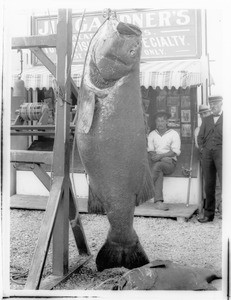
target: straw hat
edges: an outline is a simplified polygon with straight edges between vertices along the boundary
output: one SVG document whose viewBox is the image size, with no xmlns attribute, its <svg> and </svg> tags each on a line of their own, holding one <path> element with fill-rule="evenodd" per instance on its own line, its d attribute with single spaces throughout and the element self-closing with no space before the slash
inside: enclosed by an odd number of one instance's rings
<svg viewBox="0 0 231 300">
<path fill-rule="evenodd" d="M 203 104 L 199 106 L 199 109 L 198 114 L 202 114 L 201 113 L 212 111 L 211 110 L 207 105 L 203 105 Z"/>
</svg>

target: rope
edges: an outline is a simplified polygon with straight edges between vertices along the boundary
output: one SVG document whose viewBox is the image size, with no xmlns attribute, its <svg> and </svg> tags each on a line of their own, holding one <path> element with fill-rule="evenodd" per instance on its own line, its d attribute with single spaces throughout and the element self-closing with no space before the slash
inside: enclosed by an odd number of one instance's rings
<svg viewBox="0 0 231 300">
<path fill-rule="evenodd" d="M 51 29 L 52 34 L 54 34 L 53 26 L 52 25 L 50 13 L 49 8 L 48 10 L 49 22 Z"/>
<path fill-rule="evenodd" d="M 14 271 L 10 272 L 10 278 L 11 282 L 12 282 L 18 285 L 25 285 L 26 281 L 29 271 L 27 271 L 29 270 L 25 271 L 21 273 L 18 271 L 12 272 Z M 23 279 L 25 281 L 19 281 L 19 279 Z"/>
<path fill-rule="evenodd" d="M 83 10 L 81 21 L 79 30 L 77 36 L 74 48 L 71 59 L 70 64 L 68 68 L 67 77 L 68 78 L 71 72 L 71 68 L 74 57 L 76 50 L 79 38 L 79 37 L 81 30 L 83 22 L 83 21 L 85 14 L 86 9 L 84 9 L 84 12 Z M 66 88 L 67 82 L 66 80 L 65 86 Z"/>
</svg>

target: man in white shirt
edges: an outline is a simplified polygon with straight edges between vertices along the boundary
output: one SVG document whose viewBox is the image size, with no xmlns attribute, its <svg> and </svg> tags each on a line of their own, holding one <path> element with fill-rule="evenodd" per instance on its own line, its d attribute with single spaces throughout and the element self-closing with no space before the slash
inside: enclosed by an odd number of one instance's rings
<svg viewBox="0 0 231 300">
<path fill-rule="evenodd" d="M 174 172 L 175 168 L 176 168 L 177 156 L 179 156 L 181 152 L 181 141 L 178 132 L 172 129 L 168 129 L 168 120 L 171 115 L 164 111 L 159 111 L 155 116 L 156 129 L 151 132 L 148 136 L 148 147 L 150 166 L 152 173 L 154 186 L 155 190 L 154 203 L 155 209 L 168 210 L 168 206 L 164 203 L 163 194 L 163 179 L 164 175 L 168 175 Z"/>
</svg>

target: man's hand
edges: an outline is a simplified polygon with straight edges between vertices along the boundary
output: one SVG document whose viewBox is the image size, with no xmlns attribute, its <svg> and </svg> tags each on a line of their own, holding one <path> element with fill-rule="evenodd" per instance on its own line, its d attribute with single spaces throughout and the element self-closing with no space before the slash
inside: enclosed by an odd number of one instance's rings
<svg viewBox="0 0 231 300">
<path fill-rule="evenodd" d="M 151 160 L 155 162 L 160 161 L 162 157 L 162 155 L 161 154 L 157 154 L 155 153 L 157 152 L 153 151 L 148 152 L 150 153 Z"/>
</svg>

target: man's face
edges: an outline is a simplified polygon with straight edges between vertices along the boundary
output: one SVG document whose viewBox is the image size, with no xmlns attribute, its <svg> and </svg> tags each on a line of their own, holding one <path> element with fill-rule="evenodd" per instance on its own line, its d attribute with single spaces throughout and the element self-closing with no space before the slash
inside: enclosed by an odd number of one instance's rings
<svg viewBox="0 0 231 300">
<path fill-rule="evenodd" d="M 156 127 L 158 130 L 159 131 L 166 130 L 167 128 L 168 121 L 165 117 L 161 116 L 163 117 L 157 117 L 156 120 Z"/>
<path fill-rule="evenodd" d="M 217 114 L 221 112 L 222 104 L 221 100 L 220 102 L 211 102 L 210 105 L 211 110 L 213 114 Z"/>
<path fill-rule="evenodd" d="M 200 113 L 200 115 L 201 119 L 202 119 L 210 115 L 211 113 L 211 111 L 208 111 Z"/>
</svg>

